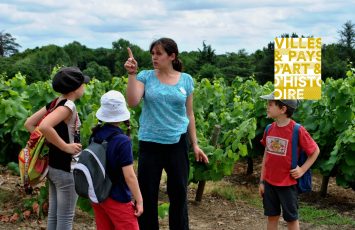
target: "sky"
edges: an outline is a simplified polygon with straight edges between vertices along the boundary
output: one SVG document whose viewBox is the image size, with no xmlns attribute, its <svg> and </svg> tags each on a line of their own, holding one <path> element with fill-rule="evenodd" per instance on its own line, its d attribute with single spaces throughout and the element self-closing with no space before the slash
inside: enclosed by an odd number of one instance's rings
<svg viewBox="0 0 355 230">
<path fill-rule="evenodd" d="M 230 0 L 116 0 L 0 0 L 0 32 L 10 33 L 22 47 L 20 51 L 30 48 L 40 47 L 51 44 L 62 46 L 76 41 L 90 48 L 112 48 L 112 43 L 122 38 L 138 46 L 144 50 L 148 50 L 152 41 L 162 37 L 170 37 L 176 41 L 180 51 L 197 51 L 202 48 L 202 43 L 209 45 L 214 49 L 216 54 L 232 53 L 244 49 L 250 54 L 264 47 L 275 38 L 285 33 L 308 36 L 321 37 L 323 45 L 339 42 L 339 31 L 346 22 L 350 20 L 355 25 L 355 0 L 285 0 L 279 1 L 263 0 L 250 0 L 246 1 Z"/>
</svg>

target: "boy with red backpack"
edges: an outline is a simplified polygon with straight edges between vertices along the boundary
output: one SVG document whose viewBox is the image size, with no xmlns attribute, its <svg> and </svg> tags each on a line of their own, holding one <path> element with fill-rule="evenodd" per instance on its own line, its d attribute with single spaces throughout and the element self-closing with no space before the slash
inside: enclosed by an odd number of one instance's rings
<svg viewBox="0 0 355 230">
<path fill-rule="evenodd" d="M 298 132 L 299 136 L 298 143 L 292 143 L 294 129 L 296 122 L 291 118 L 298 105 L 298 100 L 279 100 L 275 99 L 274 93 L 260 97 L 267 100 L 267 116 L 275 120 L 264 134 L 261 142 L 265 147 L 260 179 L 259 194 L 263 199 L 264 213 L 267 217 L 267 230 L 277 229 L 282 207 L 283 217 L 287 223 L 288 229 L 299 229 L 298 212 L 298 199 L 297 180 L 310 168 L 317 158 L 320 152 L 318 146 L 304 127 L 300 126 Z M 292 156 L 292 145 L 297 144 L 307 155 L 308 157 L 304 164 L 291 170 Z"/>
</svg>

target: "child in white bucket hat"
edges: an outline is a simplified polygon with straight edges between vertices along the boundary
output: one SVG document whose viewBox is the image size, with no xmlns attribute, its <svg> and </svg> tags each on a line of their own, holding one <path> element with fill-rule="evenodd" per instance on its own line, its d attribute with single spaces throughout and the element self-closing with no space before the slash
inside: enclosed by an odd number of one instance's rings
<svg viewBox="0 0 355 230">
<path fill-rule="evenodd" d="M 101 98 L 101 106 L 98 111 L 97 110 L 96 116 L 100 121 L 113 123 L 118 122 L 127 121 L 130 117 L 130 113 L 128 109 L 127 110 L 126 102 L 124 97 L 120 92 L 113 90 L 111 90 L 103 95 Z"/>
<path fill-rule="evenodd" d="M 100 122 L 93 130 L 91 139 L 99 141 L 108 140 L 107 151 L 106 150 L 108 164 L 107 168 L 108 174 L 113 184 L 109 197 L 101 203 L 96 204 L 92 203 L 95 215 L 95 219 L 98 230 L 103 229 L 118 229 L 139 230 L 137 217 L 141 215 L 143 211 L 143 201 L 136 176 L 134 171 L 133 164 L 132 144 L 129 135 L 130 128 L 129 123 L 130 113 L 127 108 L 124 96 L 118 91 L 112 90 L 101 96 L 101 105 L 96 114 L 96 116 Z M 128 127 L 128 136 L 123 133 L 119 126 L 123 121 Z M 135 205 L 132 201 L 132 194 L 135 201 Z"/>
</svg>

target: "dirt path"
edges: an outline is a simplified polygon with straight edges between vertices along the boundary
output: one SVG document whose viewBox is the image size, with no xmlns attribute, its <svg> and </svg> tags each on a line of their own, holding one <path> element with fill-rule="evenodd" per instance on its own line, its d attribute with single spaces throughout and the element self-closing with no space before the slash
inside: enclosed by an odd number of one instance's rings
<svg viewBox="0 0 355 230">
<path fill-rule="evenodd" d="M 254 230 L 265 229 L 265 220 L 262 207 L 250 203 L 250 197 L 257 196 L 257 189 L 258 173 L 248 176 L 244 176 L 245 169 L 243 164 L 238 164 L 236 168 L 234 175 L 227 177 L 222 181 L 214 183 L 212 182 L 207 182 L 202 202 L 195 202 L 194 198 L 196 191 L 196 185 L 189 185 L 189 218 L 191 230 L 219 230 L 242 229 L 249 229 Z M 20 194 L 18 183 L 18 177 L 13 175 L 3 168 L 0 172 L 0 205 L 0 229 L 46 229 L 46 219 L 40 221 L 33 215 L 27 220 L 19 220 L 13 223 L 5 219 L 10 216 L 23 205 L 24 196 Z M 328 194 L 326 198 L 320 198 L 317 193 L 313 193 L 306 197 L 300 199 L 305 202 L 309 202 L 321 208 L 332 208 L 342 215 L 350 216 L 355 220 L 355 192 L 348 189 L 346 190 L 335 185 L 334 177 L 332 178 L 329 185 Z M 80 230 L 85 229 L 92 230 L 96 229 L 93 217 L 77 208 L 74 224 L 74 230 Z M 332 229 L 354 229 L 350 226 L 314 226 L 311 224 L 301 222 L 301 229 L 323 230 Z M 237 196 L 233 201 L 229 200 L 222 196 L 217 194 L 214 189 L 229 187 L 236 190 Z M 314 175 L 314 190 L 318 192 L 320 185 L 320 177 Z M 168 229 L 168 216 L 159 222 L 162 230 Z M 167 201 L 167 197 L 165 193 L 164 181 L 162 181 L 161 201 Z M 285 222 L 281 221 L 279 225 L 279 230 L 287 229 Z"/>
</svg>

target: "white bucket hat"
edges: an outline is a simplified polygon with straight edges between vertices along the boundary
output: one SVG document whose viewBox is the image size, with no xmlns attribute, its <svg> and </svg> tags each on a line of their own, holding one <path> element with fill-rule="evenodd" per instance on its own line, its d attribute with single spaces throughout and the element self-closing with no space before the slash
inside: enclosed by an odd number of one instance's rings
<svg viewBox="0 0 355 230">
<path fill-rule="evenodd" d="M 97 112 L 96 113 L 96 117 L 100 120 L 104 122 L 119 122 L 127 120 L 129 120 L 130 116 L 130 112 L 127 108 L 125 99 L 123 95 L 119 92 L 114 90 L 111 90 L 103 95 L 102 94 L 101 101 L 101 105 Z"/>
</svg>

